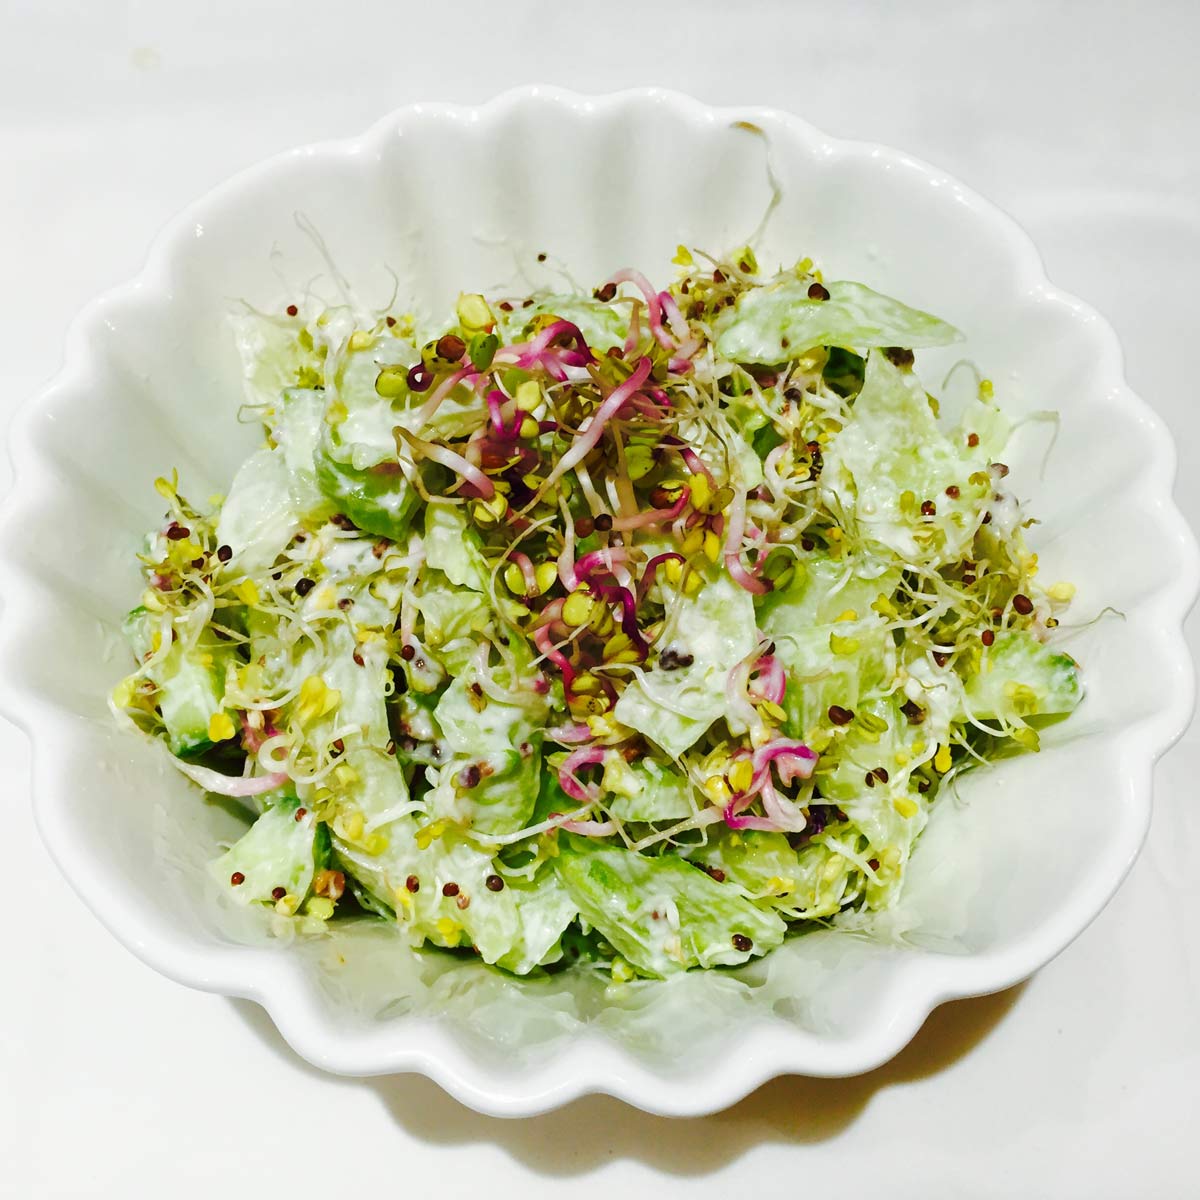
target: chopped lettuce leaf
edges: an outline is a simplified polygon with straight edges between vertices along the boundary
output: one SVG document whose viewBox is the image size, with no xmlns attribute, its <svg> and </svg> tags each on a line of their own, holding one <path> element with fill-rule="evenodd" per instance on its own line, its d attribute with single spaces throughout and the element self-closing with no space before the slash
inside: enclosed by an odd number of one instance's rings
<svg viewBox="0 0 1200 1200">
<path fill-rule="evenodd" d="M 329 843 L 327 828 L 307 812 L 297 818 L 299 802 L 294 797 L 278 802 L 260 815 L 248 831 L 225 853 L 210 864 L 210 874 L 238 904 L 275 903 L 279 898 L 272 894 L 281 887 L 296 907 L 310 892 L 315 872 L 324 865 Z M 233 882 L 239 874 L 242 878 L 238 883 Z"/>
<path fill-rule="evenodd" d="M 619 307 L 581 295 L 553 294 L 537 297 L 529 308 L 519 307 L 508 313 L 501 312 L 502 327 L 509 341 L 523 340 L 525 329 L 539 316 L 552 315 L 575 324 L 580 330 L 588 344 L 601 352 L 624 343 L 628 326 L 627 316 Z"/>
<path fill-rule="evenodd" d="M 290 493 L 295 511 L 311 520 L 326 518 L 336 510 L 317 482 L 315 459 L 320 442 L 325 408 L 324 392 L 318 390 L 290 389 L 284 393 L 271 431 L 290 474 Z"/>
<path fill-rule="evenodd" d="M 1047 646 L 1025 630 L 1007 630 L 996 633 L 994 644 L 980 655 L 978 666 L 966 677 L 964 709 L 977 719 L 1027 720 L 1031 717 L 1064 714 L 1074 710 L 1082 696 L 1078 664 L 1067 654 Z"/>
<path fill-rule="evenodd" d="M 954 441 L 940 429 L 928 398 L 916 376 L 893 365 L 882 353 L 874 352 L 869 356 L 865 383 L 854 404 L 854 419 L 832 440 L 825 455 L 821 483 L 830 503 L 853 515 L 860 533 L 870 542 L 895 553 L 903 562 L 939 565 L 966 556 L 993 491 L 985 446 L 970 447 L 965 437 Z"/>
<path fill-rule="evenodd" d="M 645 735 L 674 758 L 692 746 L 725 711 L 725 685 L 729 669 L 753 651 L 756 641 L 753 596 L 723 573 L 710 579 L 695 595 L 681 599 L 671 637 L 658 654 L 669 648 L 677 658 L 692 657 L 690 666 L 670 671 L 659 669 L 643 672 L 620 696 L 613 712 L 617 720 Z"/>
<path fill-rule="evenodd" d="M 322 374 L 321 361 L 309 337 L 305 346 L 303 321 L 300 317 L 266 316 L 247 307 L 232 313 L 230 319 L 243 368 L 245 394 L 248 403 L 272 411 L 286 390 L 299 386 L 309 386 Z"/>
<path fill-rule="evenodd" d="M 750 903 L 734 888 L 719 884 L 703 871 L 671 853 L 652 858 L 621 848 L 570 836 L 555 863 L 558 874 L 585 919 L 641 974 L 660 978 L 694 966 L 737 965 L 782 943 L 786 927 L 779 917 Z"/>
<path fill-rule="evenodd" d="M 677 770 L 648 756 L 629 764 L 617 751 L 610 751 L 606 756 L 601 786 L 605 794 L 603 805 L 612 816 L 622 821 L 663 822 L 683 819 L 692 816 L 697 810 L 692 787 L 686 777 Z"/>
<path fill-rule="evenodd" d="M 774 631 L 776 655 L 787 671 L 787 684 L 783 706 L 787 716 L 785 728 L 790 736 L 809 739 L 822 723 L 828 724 L 827 710 L 833 705 L 854 711 L 863 700 L 883 688 L 895 672 L 895 646 L 891 635 L 882 619 L 871 613 L 859 620 L 807 626 L 793 625 L 794 632 Z"/>
<path fill-rule="evenodd" d="M 543 867 L 530 879 L 501 875 L 491 857 L 449 828 L 433 829 L 431 836 L 422 836 L 422 826 L 406 815 L 379 828 L 388 844 L 376 854 L 335 839 L 338 856 L 367 888 L 394 912 L 399 925 L 414 946 L 426 942 L 448 948 L 473 946 L 486 963 L 499 965 L 516 974 L 526 974 L 538 966 L 553 963 L 561 956 L 561 937 L 578 912 L 574 902 L 551 867 Z"/>
<path fill-rule="evenodd" d="M 880 596 L 890 598 L 899 583 L 902 571 L 898 564 L 888 561 L 834 559 L 823 552 L 813 552 L 794 559 L 792 576 L 786 586 L 777 588 L 760 599 L 756 607 L 759 626 L 766 635 L 786 634 L 815 623 L 833 622 L 845 614 L 854 613 L 854 619 L 867 616 Z"/>
<path fill-rule="evenodd" d="M 794 889 L 797 872 L 797 853 L 781 833 L 749 830 L 737 832 L 718 827 L 706 843 L 689 854 L 689 860 L 719 872 L 753 898 L 766 897 Z"/>
<path fill-rule="evenodd" d="M 425 510 L 424 541 L 426 560 L 429 567 L 439 570 L 457 587 L 473 589 L 476 593 L 484 593 L 488 590 L 489 570 L 481 552 L 479 531 L 468 525 L 462 505 L 448 504 L 429 504 Z"/>
<path fill-rule="evenodd" d="M 470 667 L 454 678 L 437 703 L 433 717 L 452 760 L 444 770 L 440 794 L 441 811 L 468 821 L 479 833 L 498 835 L 514 832 L 528 823 L 538 795 L 541 770 L 542 725 L 548 709 L 544 698 L 529 688 L 513 692 L 513 704 L 494 699 L 483 691 L 476 668 Z"/>
<path fill-rule="evenodd" d="M 414 604 L 424 619 L 425 635 L 428 644 L 436 650 L 452 642 L 483 631 L 491 621 L 491 610 L 486 597 L 475 591 L 454 588 L 444 584 L 434 575 L 424 577 L 421 592 L 414 597 Z M 474 643 L 468 643 L 468 653 L 475 649 Z"/>
<path fill-rule="evenodd" d="M 723 311 L 716 322 L 718 354 L 738 362 L 771 364 L 796 359 L 818 346 L 834 346 L 850 350 L 874 347 L 902 347 L 912 349 L 946 345 L 962 339 L 960 333 L 947 323 L 853 281 L 832 282 L 826 285 L 831 298 L 825 301 L 808 298 L 808 283 L 793 281 L 743 292 L 732 308 Z"/>
<path fill-rule="evenodd" d="M 324 437 L 316 453 L 316 478 L 321 491 L 360 528 L 377 536 L 400 540 L 406 535 L 412 517 L 420 503 L 419 494 L 406 481 L 397 461 L 382 461 L 372 466 L 357 467 L 340 456 L 341 448 L 330 438 Z"/>
<path fill-rule="evenodd" d="M 247 574 L 270 567 L 298 531 L 300 522 L 291 491 L 292 478 L 282 451 L 263 449 L 252 455 L 237 472 L 223 505 L 216 532 L 217 543 L 231 547 L 233 557 L 227 569 L 230 573 Z"/>
</svg>

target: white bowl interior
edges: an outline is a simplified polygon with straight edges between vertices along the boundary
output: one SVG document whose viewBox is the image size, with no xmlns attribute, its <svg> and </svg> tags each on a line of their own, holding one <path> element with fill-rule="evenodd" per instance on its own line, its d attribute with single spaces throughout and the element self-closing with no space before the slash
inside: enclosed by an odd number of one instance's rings
<svg viewBox="0 0 1200 1200">
<path fill-rule="evenodd" d="M 1034 252 L 1006 220 L 950 181 L 891 152 L 834 144 L 787 118 L 754 114 L 768 140 L 734 125 L 732 117 L 657 95 L 594 102 L 530 93 L 486 110 L 409 109 L 356 142 L 294 153 L 206 198 L 161 243 L 143 280 L 100 304 L 76 331 L 70 368 L 26 420 L 17 467 L 22 481 L 2 539 L 10 573 L 2 666 L 14 714 L 32 730 L 38 755 L 39 820 L 67 873 L 108 924 L 150 962 L 191 983 L 263 998 L 302 1052 L 337 1069 L 370 1071 L 420 1065 L 481 1106 L 525 1110 L 592 1086 L 640 1098 L 631 1078 L 672 1074 L 677 1086 L 647 1104 L 677 1112 L 725 1101 L 777 1067 L 828 1072 L 863 1069 L 896 1050 L 937 1000 L 1010 984 L 1054 954 L 1095 915 L 1134 858 L 1148 819 L 1148 762 L 1182 727 L 1192 676 L 1176 629 L 1194 576 L 1194 545 L 1169 501 L 1171 450 L 1160 425 L 1124 386 L 1112 333 L 1091 313 L 1045 286 Z M 741 974 L 700 976 L 608 994 L 564 981 L 516 985 L 475 964 L 409 955 L 385 933 L 357 929 L 308 946 L 280 946 L 216 908 L 198 867 L 236 824 L 166 767 L 158 749 L 113 729 L 103 696 L 126 667 L 118 623 L 139 592 L 133 555 L 140 536 L 161 514 L 151 480 L 177 466 L 185 494 L 219 492 L 258 435 L 234 420 L 241 397 L 238 363 L 223 318 L 236 298 L 275 308 L 309 288 L 335 295 L 329 265 L 294 216 L 303 213 L 361 297 L 382 307 L 395 285 L 420 313 L 440 314 L 460 290 L 522 289 L 572 278 L 588 288 L 625 264 L 665 281 L 677 242 L 724 250 L 746 241 L 768 202 L 766 146 L 783 193 L 758 253 L 765 264 L 811 255 L 831 278 L 855 278 L 953 321 L 968 335 L 966 348 L 917 356 L 932 391 L 958 357 L 977 362 L 1015 414 L 1058 411 L 1058 436 L 1042 473 L 1050 423 L 1023 426 L 1008 457 L 1016 489 L 1043 523 L 1030 533 L 1046 579 L 1072 579 L 1080 590 L 1074 622 L 1121 610 L 1073 633 L 1068 647 L 1083 663 L 1088 697 L 1076 717 L 1046 733 L 1043 754 L 1000 764 L 940 803 L 915 859 L 906 895 L 872 940 L 837 932 L 806 936 Z M 411 1048 L 412 1029 L 434 1012 L 444 1061 Z M 679 1046 L 705 1043 L 719 1056 L 679 1058 Z M 711 1076 L 739 1077 L 725 1095 Z"/>
</svg>

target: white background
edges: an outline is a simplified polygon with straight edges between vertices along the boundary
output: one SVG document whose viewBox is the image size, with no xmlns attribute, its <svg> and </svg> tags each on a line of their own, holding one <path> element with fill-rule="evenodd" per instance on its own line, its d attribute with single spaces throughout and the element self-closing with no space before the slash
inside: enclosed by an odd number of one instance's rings
<svg viewBox="0 0 1200 1200">
<path fill-rule="evenodd" d="M 710 101 L 765 103 L 794 110 L 832 134 L 887 142 L 933 161 L 1008 208 L 1036 237 L 1054 280 L 1109 315 L 1126 345 L 1129 379 L 1174 428 L 1184 466 L 1176 494 L 1192 520 L 1200 515 L 1200 479 L 1189 465 L 1197 434 L 1200 238 L 1200 90 L 1194 83 L 1200 4 L 1012 0 L 807 3 L 473 3 L 103 3 L 0 0 L 0 417 L 58 368 L 68 320 L 94 294 L 136 272 L 152 234 L 176 209 L 238 169 L 299 142 L 356 133 L 398 104 L 421 99 L 482 100 L 514 83 L 545 81 L 596 92 L 634 84 L 666 84 Z M 28 803 L 28 751 L 20 735 L 0 727 L 3 941 L 0 975 L 0 1195 L 29 1197 L 392 1196 L 649 1196 L 685 1186 L 691 1196 L 853 1194 L 905 1197 L 1179 1197 L 1200 1195 L 1194 1148 L 1200 1120 L 1200 826 L 1195 801 L 1200 742 L 1193 730 L 1158 768 L 1155 818 L 1146 851 L 1113 904 L 1077 943 L 1024 988 L 940 1009 L 895 1062 L 857 1081 L 777 1080 L 725 1114 L 692 1123 L 650 1118 L 598 1097 L 543 1118 L 510 1124 L 469 1113 L 422 1079 L 337 1080 L 304 1066 L 253 1005 L 187 992 L 140 965 L 103 932 L 61 881 L 35 836 Z"/>
</svg>

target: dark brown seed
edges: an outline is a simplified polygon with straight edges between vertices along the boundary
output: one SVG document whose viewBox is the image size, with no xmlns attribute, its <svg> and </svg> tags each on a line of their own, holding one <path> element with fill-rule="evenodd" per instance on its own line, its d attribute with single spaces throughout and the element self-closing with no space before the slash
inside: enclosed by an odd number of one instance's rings
<svg viewBox="0 0 1200 1200">
<path fill-rule="evenodd" d="M 296 582 L 294 590 L 297 596 L 303 597 L 308 594 L 316 584 L 311 578 L 303 577 Z"/>
<path fill-rule="evenodd" d="M 296 810 L 294 817 L 296 822 L 302 822 L 307 813 L 306 808 L 301 807 Z"/>
<path fill-rule="evenodd" d="M 844 726 L 850 723 L 854 717 L 854 712 L 838 705 L 831 705 L 828 710 L 828 716 L 830 721 L 835 725 L 840 726 Z"/>
<path fill-rule="evenodd" d="M 601 513 L 594 518 L 594 530 L 601 532 L 607 532 L 611 530 L 613 526 L 613 519 L 611 515 L 605 513 Z"/>
<path fill-rule="evenodd" d="M 436 344 L 436 352 L 442 358 L 452 362 L 460 361 L 466 351 L 466 344 L 463 339 L 454 334 L 446 334 L 441 337 Z"/>
<path fill-rule="evenodd" d="M 936 515 L 936 506 L 932 500 L 926 500 L 922 502 L 920 510 L 922 515 L 928 517 Z"/>
<path fill-rule="evenodd" d="M 968 446 L 973 448 L 978 446 L 979 442 L 979 436 L 975 433 L 971 433 L 968 435 L 967 442 Z"/>
<path fill-rule="evenodd" d="M 331 748 L 335 754 L 340 755 L 344 753 L 345 749 L 344 740 L 341 738 L 336 738 L 331 744 Z"/>
<path fill-rule="evenodd" d="M 442 896 L 450 898 L 457 896 L 460 890 L 458 884 L 454 882 L 448 882 L 442 886 Z"/>
<path fill-rule="evenodd" d="M 537 255 L 537 261 L 540 263 L 545 262 L 547 258 L 546 252 L 539 252 Z"/>
<path fill-rule="evenodd" d="M 405 644 L 401 650 L 401 656 L 404 661 L 410 662 L 415 658 L 416 652 L 415 647 L 410 644 Z"/>
<path fill-rule="evenodd" d="M 298 307 L 294 304 L 289 304 L 286 309 L 287 316 L 294 317 L 298 315 Z"/>
<path fill-rule="evenodd" d="M 390 738 L 385 747 L 385 752 L 390 756 L 394 756 L 396 753 L 396 742 Z"/>
<path fill-rule="evenodd" d="M 873 774 L 879 782 L 885 784 L 889 782 L 889 772 L 882 766 L 874 769 Z"/>
<path fill-rule="evenodd" d="M 365 667 L 365 662 L 361 654 L 358 650 L 355 650 L 352 655 L 352 659 L 357 666 L 361 667 Z"/>
<path fill-rule="evenodd" d="M 945 667 L 949 659 L 949 655 L 939 651 L 934 651 L 933 654 L 934 661 L 939 668 Z"/>
<path fill-rule="evenodd" d="M 981 640 L 983 645 L 989 647 L 995 642 L 995 634 L 991 629 L 982 631 Z"/>
<path fill-rule="evenodd" d="M 216 552 L 218 560 L 223 563 L 227 563 L 232 558 L 232 550 L 230 546 L 226 545 L 220 545 Z"/>
<path fill-rule="evenodd" d="M 926 718 L 926 711 L 910 699 L 901 706 L 901 710 L 910 724 L 915 725 L 921 724 Z"/>
<path fill-rule="evenodd" d="M 690 667 L 694 662 L 694 655 L 687 653 L 681 653 L 673 647 L 667 647 L 660 654 L 657 661 L 658 669 L 669 671 Z"/>
<path fill-rule="evenodd" d="M 808 289 L 807 294 L 809 299 L 822 301 L 826 301 L 830 299 L 830 293 L 820 282 L 814 282 Z"/>
<path fill-rule="evenodd" d="M 735 950 L 744 953 L 748 952 L 753 948 L 753 943 L 751 938 L 743 934 L 738 933 L 733 935 L 731 941 Z"/>
<path fill-rule="evenodd" d="M 709 866 L 703 866 L 706 873 L 715 881 L 719 883 L 725 882 L 726 878 L 725 872 L 720 868 Z"/>
<path fill-rule="evenodd" d="M 602 302 L 606 303 L 612 300 L 616 294 L 616 284 L 609 282 L 596 290 L 595 295 L 596 299 Z"/>
<path fill-rule="evenodd" d="M 868 859 L 868 865 L 872 871 L 878 871 L 880 864 L 879 860 L 875 858 Z"/>
<path fill-rule="evenodd" d="M 594 526 L 593 520 L 589 515 L 578 519 L 575 524 L 575 531 L 578 538 L 586 538 L 593 532 Z"/>
<path fill-rule="evenodd" d="M 1029 615 L 1033 610 L 1033 604 L 1031 600 L 1023 594 L 1018 593 L 1013 598 L 1013 607 L 1020 615 Z"/>
<path fill-rule="evenodd" d="M 473 789 L 480 783 L 481 777 L 481 772 L 477 765 L 472 764 L 462 769 L 459 775 L 459 781 L 461 786 L 466 789 Z"/>
<path fill-rule="evenodd" d="M 805 537 L 801 539 L 801 548 L 807 552 L 811 551 L 815 548 L 815 544 L 812 539 Z"/>
<path fill-rule="evenodd" d="M 712 276 L 714 283 L 724 283 L 726 278 L 723 272 L 719 268 L 714 270 Z"/>
<path fill-rule="evenodd" d="M 285 886 L 276 886 L 271 893 L 273 899 L 277 901 L 283 899 L 287 894 Z"/>
<path fill-rule="evenodd" d="M 187 539 L 190 535 L 190 530 L 186 527 L 173 523 L 166 532 L 166 537 L 170 540 L 177 541 Z"/>
<path fill-rule="evenodd" d="M 976 582 L 977 578 L 975 574 L 971 573 L 965 573 L 962 577 L 962 582 L 964 586 L 971 586 Z"/>
<path fill-rule="evenodd" d="M 396 323 L 396 319 L 390 315 L 386 317 L 386 325 L 390 328 L 394 327 Z"/>
<path fill-rule="evenodd" d="M 510 312 L 514 309 L 512 303 L 507 301 L 502 301 L 497 305 L 503 312 Z"/>
<path fill-rule="evenodd" d="M 873 771 L 867 773 L 865 776 L 865 783 L 867 787 L 872 788 L 875 786 L 875 776 Z"/>
<path fill-rule="evenodd" d="M 952 499 L 958 499 L 960 496 L 960 488 L 956 485 L 950 485 L 945 490 L 945 494 Z"/>
<path fill-rule="evenodd" d="M 415 893 L 419 892 L 420 886 L 419 878 L 414 874 L 410 874 L 405 881 L 405 886 L 408 892 Z"/>
<path fill-rule="evenodd" d="M 230 879 L 231 886 L 239 886 L 244 883 L 245 877 L 243 873 L 239 871 L 232 872 Z"/>
<path fill-rule="evenodd" d="M 505 886 L 503 878 L 496 874 L 489 874 L 485 880 L 485 885 L 490 892 L 499 892 L 503 890 Z"/>
<path fill-rule="evenodd" d="M 931 789 L 931 782 L 927 779 L 922 779 L 918 781 L 917 789 L 920 794 L 925 794 Z"/>
<path fill-rule="evenodd" d="M 354 599 L 347 597 L 339 599 L 338 604 L 339 611 L 348 611 L 354 604 Z"/>
<path fill-rule="evenodd" d="M 898 347 L 888 347 L 884 352 L 886 357 L 894 364 L 899 367 L 911 367 L 915 360 L 914 352 L 910 349 Z"/>
<path fill-rule="evenodd" d="M 990 524 L 992 520 L 992 514 L 989 510 L 984 516 L 981 523 L 984 525 Z"/>
</svg>

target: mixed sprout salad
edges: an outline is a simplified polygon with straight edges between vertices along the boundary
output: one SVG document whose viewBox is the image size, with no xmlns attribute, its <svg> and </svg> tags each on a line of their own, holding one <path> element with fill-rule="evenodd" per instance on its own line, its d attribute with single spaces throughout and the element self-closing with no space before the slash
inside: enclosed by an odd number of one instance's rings
<svg viewBox="0 0 1200 1200">
<path fill-rule="evenodd" d="M 243 799 L 254 823 L 210 868 L 225 895 L 307 933 L 364 910 L 395 924 L 409 942 L 472 953 L 516 975 L 577 964 L 621 980 L 744 963 L 819 923 L 853 922 L 895 903 L 931 805 L 958 773 L 1013 750 L 1038 750 L 1038 727 L 1080 701 L 1078 664 L 1048 643 L 1072 586 L 1041 587 L 1001 457 L 1010 429 L 986 379 L 952 425 L 914 372 L 914 350 L 957 341 L 953 327 L 853 282 L 825 281 L 810 261 L 764 275 L 749 247 L 719 261 L 679 247 L 677 280 L 660 291 L 634 270 L 621 270 L 596 289 L 503 298 L 464 293 L 446 324 L 419 332 L 413 316 L 303 301 L 271 314 L 244 308 L 233 319 L 245 369 L 244 415 L 266 432 L 223 496 L 194 508 L 173 478 L 155 481 L 169 511 L 140 554 L 147 587 L 125 624 L 138 666 L 113 692 L 113 709 L 165 743 L 177 767 L 207 792 Z"/>
</svg>

